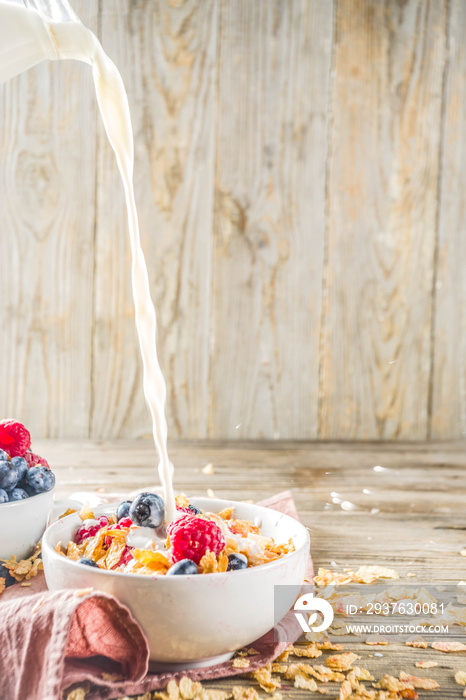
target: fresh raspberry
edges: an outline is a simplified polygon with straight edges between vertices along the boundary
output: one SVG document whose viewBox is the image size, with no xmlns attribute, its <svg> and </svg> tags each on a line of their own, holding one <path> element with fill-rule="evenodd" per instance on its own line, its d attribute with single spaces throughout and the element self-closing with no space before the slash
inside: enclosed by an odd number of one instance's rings
<svg viewBox="0 0 466 700">
<path fill-rule="evenodd" d="M 28 450 L 31 444 L 31 437 L 29 432 L 24 425 L 14 420 L 4 420 L 0 422 L 0 448 L 6 451 L 11 456 L 9 457 L 21 456 Z"/>
<path fill-rule="evenodd" d="M 42 457 L 32 452 L 27 451 L 23 456 L 27 463 L 29 468 L 36 466 L 43 466 L 50 469 L 48 462 Z"/>
<path fill-rule="evenodd" d="M 215 522 L 187 514 L 169 524 L 167 530 L 172 550 L 172 558 L 173 562 L 177 562 L 183 559 L 188 558 L 198 564 L 205 553 L 210 550 L 217 556 L 225 546 L 225 538 L 220 528 Z"/>
<path fill-rule="evenodd" d="M 131 528 L 130 527 L 134 525 L 131 519 L 132 518 L 126 517 L 128 518 L 123 518 L 119 521 L 117 525 L 115 525 L 113 529 Z"/>
<path fill-rule="evenodd" d="M 80 544 L 87 538 L 95 536 L 102 527 L 108 526 L 109 522 L 108 518 L 105 516 L 101 516 L 95 521 L 91 521 L 92 524 L 87 525 L 83 524 L 78 530 L 75 537 L 75 543 Z"/>
</svg>

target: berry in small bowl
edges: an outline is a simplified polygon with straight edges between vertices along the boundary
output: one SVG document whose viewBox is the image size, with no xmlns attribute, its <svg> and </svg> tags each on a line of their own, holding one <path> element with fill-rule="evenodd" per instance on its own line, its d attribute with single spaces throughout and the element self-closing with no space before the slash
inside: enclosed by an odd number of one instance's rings
<svg viewBox="0 0 466 700">
<path fill-rule="evenodd" d="M 55 477 L 46 460 L 31 451 L 31 435 L 23 424 L 15 420 L 0 420 L 0 559 L 8 559 L 14 555 L 18 560 L 27 557 L 43 534 L 52 505 Z"/>
</svg>

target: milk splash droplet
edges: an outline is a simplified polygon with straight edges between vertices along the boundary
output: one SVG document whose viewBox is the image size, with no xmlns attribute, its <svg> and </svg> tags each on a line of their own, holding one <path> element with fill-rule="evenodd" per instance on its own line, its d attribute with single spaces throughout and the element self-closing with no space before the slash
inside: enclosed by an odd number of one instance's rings
<svg viewBox="0 0 466 700">
<path fill-rule="evenodd" d="M 345 501 L 342 502 L 341 505 L 342 510 L 346 511 L 350 511 L 357 510 L 358 507 L 353 503 L 345 500 Z"/>
</svg>

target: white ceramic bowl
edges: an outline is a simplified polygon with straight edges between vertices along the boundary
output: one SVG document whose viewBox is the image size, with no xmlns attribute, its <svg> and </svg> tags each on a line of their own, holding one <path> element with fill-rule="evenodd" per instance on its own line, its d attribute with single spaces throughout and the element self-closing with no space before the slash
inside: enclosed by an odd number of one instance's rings
<svg viewBox="0 0 466 700">
<path fill-rule="evenodd" d="M 59 541 L 65 543 L 72 539 L 81 521 L 76 513 L 52 524 L 43 537 L 42 553 L 47 584 L 50 590 L 91 587 L 112 594 L 130 609 L 146 634 L 150 649 L 151 669 L 179 669 L 217 663 L 230 657 L 234 651 L 255 641 L 274 626 L 274 586 L 280 584 L 290 586 L 280 597 L 282 608 L 280 618 L 292 607 L 304 578 L 309 554 L 309 536 L 305 527 L 295 519 L 270 509 L 254 505 L 221 500 L 194 498 L 190 502 L 206 511 L 215 512 L 234 505 L 236 517 L 253 521 L 258 517 L 261 521 L 261 533 L 272 537 L 279 543 L 293 539 L 295 551 L 271 563 L 234 572 L 167 577 L 124 574 L 87 567 L 64 557 L 54 550 Z M 116 503 L 94 509 L 97 515 L 114 513 Z"/>
<path fill-rule="evenodd" d="M 18 560 L 28 557 L 31 553 L 35 545 L 40 539 L 46 527 L 53 500 L 53 490 L 23 500 L 0 504 L 0 559 L 7 559 L 14 555 Z"/>
</svg>

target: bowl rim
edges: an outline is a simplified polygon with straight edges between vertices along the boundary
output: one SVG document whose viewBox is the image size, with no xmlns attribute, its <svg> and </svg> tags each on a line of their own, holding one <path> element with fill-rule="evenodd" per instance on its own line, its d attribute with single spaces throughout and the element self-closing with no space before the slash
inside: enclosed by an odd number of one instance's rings
<svg viewBox="0 0 466 700">
<path fill-rule="evenodd" d="M 294 552 L 290 552 L 283 557 L 267 563 L 232 572 L 219 572 L 199 575 L 194 574 L 179 576 L 169 576 L 168 580 L 174 581 L 211 580 L 214 576 L 217 581 L 228 576 L 232 573 L 236 576 L 255 575 L 251 572 L 263 571 L 265 567 L 268 572 L 280 567 L 283 562 L 302 556 L 302 550 L 310 551 L 310 537 L 308 529 L 303 523 L 289 515 L 264 506 L 223 499 L 213 499 L 202 497 L 194 497 L 190 500 L 194 504 L 201 501 L 223 506 L 219 509 L 236 505 L 252 507 L 266 513 L 275 512 L 283 518 L 293 521 L 302 531 L 304 536 L 302 544 L 296 548 Z M 65 561 L 67 565 L 78 566 L 82 569 L 83 565 L 58 553 L 50 541 L 56 529 L 68 519 L 79 517 L 79 513 L 73 513 L 56 521 L 47 527 L 42 539 L 42 553 L 46 552 L 46 558 L 50 557 L 51 562 Z M 140 580 L 166 581 L 168 576 L 159 574 L 145 575 L 108 570 L 95 567 L 87 567 L 88 571 L 99 575 L 117 577 L 121 580 L 125 578 L 132 581 Z M 93 508 L 94 513 L 98 515 L 106 514 L 106 510 L 116 507 L 121 501 L 110 502 Z M 44 558 L 44 571 L 47 566 L 47 562 Z"/>
<path fill-rule="evenodd" d="M 28 498 L 15 501 L 9 501 L 5 503 L 0 503 L 0 514 L 3 507 L 17 508 L 22 506 L 22 504 L 26 504 L 30 503 L 32 499 L 44 498 L 47 496 L 49 497 L 54 495 L 55 488 L 54 486 L 51 490 L 29 496 Z"/>
</svg>

